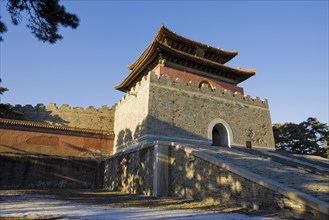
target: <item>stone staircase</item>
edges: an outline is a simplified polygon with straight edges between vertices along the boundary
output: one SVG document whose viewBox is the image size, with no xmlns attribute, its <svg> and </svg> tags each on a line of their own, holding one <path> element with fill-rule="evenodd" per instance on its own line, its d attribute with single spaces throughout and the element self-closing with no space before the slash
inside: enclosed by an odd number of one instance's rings
<svg viewBox="0 0 329 220">
<path fill-rule="evenodd" d="M 302 201 L 302 203 L 318 210 L 326 215 L 329 213 L 329 162 L 326 160 L 317 159 L 300 156 L 288 155 L 277 153 L 273 151 L 256 150 L 239 147 L 226 148 L 228 147 L 207 146 L 198 148 L 193 147 L 195 153 L 200 155 L 205 159 L 218 162 L 228 166 L 232 170 L 238 170 L 238 174 L 248 178 L 253 181 L 264 182 L 265 185 L 269 186 L 276 191 L 295 200 Z"/>
<path fill-rule="evenodd" d="M 247 170 L 250 172 L 257 174 L 287 186 L 323 201 L 329 203 L 329 166 L 323 167 L 306 162 L 299 159 L 280 156 L 269 152 L 238 148 L 228 148 L 211 146 L 206 149 L 203 149 L 202 151 L 226 162 Z"/>
<path fill-rule="evenodd" d="M 329 175 L 329 160 L 325 158 L 322 158 L 318 156 L 308 155 L 303 155 L 293 154 L 285 152 L 272 151 L 264 150 L 258 150 L 250 149 L 239 147 L 231 147 L 234 149 L 245 152 L 246 153 L 266 158 L 271 158 L 271 160 L 280 163 L 300 169 L 303 169 L 311 173 L 315 173 L 321 175 Z"/>
</svg>

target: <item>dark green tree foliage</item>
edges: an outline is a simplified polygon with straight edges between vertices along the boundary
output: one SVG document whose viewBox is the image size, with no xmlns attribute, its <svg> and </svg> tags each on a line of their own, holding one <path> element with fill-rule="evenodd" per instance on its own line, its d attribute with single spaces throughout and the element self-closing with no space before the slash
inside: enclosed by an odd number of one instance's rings
<svg viewBox="0 0 329 220">
<path fill-rule="evenodd" d="M 8 91 L 8 89 L 0 86 L 0 95 L 3 95 L 4 92 Z"/>
<path fill-rule="evenodd" d="M 32 33 L 40 40 L 44 42 L 54 43 L 58 40 L 63 38 L 58 32 L 58 26 L 61 25 L 64 27 L 70 27 L 74 29 L 78 27 L 79 21 L 78 17 L 76 15 L 66 12 L 64 5 L 59 5 L 59 0 L 7 0 L 7 9 L 11 16 L 11 19 L 14 25 L 18 25 L 22 19 L 21 15 L 23 11 L 26 11 L 29 18 L 27 27 L 31 29 Z M 4 33 L 7 29 L 4 23 L 0 21 L 0 34 Z M 0 41 L 2 38 L 0 35 Z"/>
<path fill-rule="evenodd" d="M 0 118 L 5 118 L 9 116 L 12 112 L 11 110 L 11 106 L 8 104 L 4 104 L 0 103 Z M 8 91 L 8 89 L 0 86 L 0 95 L 3 95 L 4 92 Z"/>
<path fill-rule="evenodd" d="M 324 144 L 325 146 L 329 139 L 329 130 L 328 126 L 324 123 L 319 122 L 316 118 L 311 117 L 304 121 L 298 124 L 291 123 L 279 124 L 273 124 L 273 131 L 276 145 L 276 149 L 283 150 L 295 153 L 324 155 Z"/>
<path fill-rule="evenodd" d="M 7 31 L 7 29 L 5 25 L 3 25 L 5 24 L 1 22 L 1 15 L 0 17 L 0 34 L 1 34 Z M 1 35 L 0 36 L 0 41 L 4 40 L 3 39 Z"/>
</svg>

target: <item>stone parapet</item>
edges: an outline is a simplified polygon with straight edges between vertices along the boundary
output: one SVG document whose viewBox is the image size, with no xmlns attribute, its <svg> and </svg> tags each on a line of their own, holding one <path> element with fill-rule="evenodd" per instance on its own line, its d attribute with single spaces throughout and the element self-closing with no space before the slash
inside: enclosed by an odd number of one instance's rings
<svg viewBox="0 0 329 220">
<path fill-rule="evenodd" d="M 116 105 L 116 109 L 119 109 L 133 98 L 137 97 L 139 93 L 143 92 L 141 91 L 146 89 L 148 88 L 144 88 L 149 84 L 150 80 L 150 76 L 151 76 L 155 75 L 150 72 L 149 74 L 142 77 L 140 81 L 139 81 L 133 86 L 131 88 L 119 101 Z"/>
<path fill-rule="evenodd" d="M 37 122 L 41 122 L 46 123 L 53 125 L 69 126 L 71 127 L 92 129 L 103 130 L 108 130 L 113 131 L 114 121 L 114 114 L 116 105 L 114 105 L 110 108 L 106 106 L 96 109 L 95 107 L 91 106 L 85 109 L 81 107 L 72 107 L 66 104 L 59 107 L 56 104 L 52 103 L 47 106 L 40 104 L 35 105 L 37 106 L 27 105 L 24 106 L 20 105 L 15 105 L 13 108 L 14 111 L 22 113 L 22 115 L 15 119 Z"/>
<path fill-rule="evenodd" d="M 145 76 L 131 88 L 123 98 L 118 102 L 115 113 L 115 121 L 114 126 L 115 138 L 114 143 L 115 147 L 114 149 L 115 151 L 121 148 L 124 148 L 128 146 L 136 143 L 140 137 L 145 135 L 147 131 L 147 126 L 146 122 L 148 114 L 149 102 L 149 76 Z"/>
<path fill-rule="evenodd" d="M 154 73 L 150 73 L 149 100 L 149 105 L 147 127 L 149 135 L 158 135 L 179 139 L 187 139 L 197 141 L 213 141 L 213 130 L 215 125 L 219 123 L 224 124 L 230 141 L 229 145 L 238 145 L 245 146 L 247 141 L 251 141 L 252 145 L 274 149 L 274 141 L 269 109 L 267 100 L 262 100 L 257 97 L 244 96 L 239 93 L 233 93 L 228 90 L 221 91 L 215 88 L 211 88 L 206 84 L 200 87 L 192 82 L 187 83 L 179 78 L 173 81 L 170 77 L 163 75 L 157 77 Z"/>
<path fill-rule="evenodd" d="M 264 108 L 268 108 L 268 100 L 266 99 L 262 100 L 258 97 L 253 97 L 253 98 L 248 95 L 243 95 L 238 92 L 233 93 L 229 90 L 225 89 L 224 91 L 219 88 L 211 88 L 206 85 L 201 86 L 201 87 L 193 82 L 186 83 L 185 81 L 177 77 L 176 80 L 172 80 L 172 78 L 164 74 L 158 77 L 154 74 L 149 74 L 150 76 L 151 82 L 155 83 L 176 89 L 183 90 L 188 92 L 192 92 L 214 97 L 220 98 L 231 101 L 237 102 L 248 105 L 256 106 Z"/>
</svg>

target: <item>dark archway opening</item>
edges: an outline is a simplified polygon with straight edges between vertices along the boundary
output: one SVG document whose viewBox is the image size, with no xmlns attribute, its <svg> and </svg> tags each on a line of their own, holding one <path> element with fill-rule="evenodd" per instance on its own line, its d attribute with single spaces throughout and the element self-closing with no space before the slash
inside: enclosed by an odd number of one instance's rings
<svg viewBox="0 0 329 220">
<path fill-rule="evenodd" d="M 228 133 L 224 125 L 220 123 L 215 125 L 212 131 L 212 141 L 213 141 L 212 145 L 215 146 L 223 146 L 227 147 L 229 146 L 228 139 Z"/>
</svg>

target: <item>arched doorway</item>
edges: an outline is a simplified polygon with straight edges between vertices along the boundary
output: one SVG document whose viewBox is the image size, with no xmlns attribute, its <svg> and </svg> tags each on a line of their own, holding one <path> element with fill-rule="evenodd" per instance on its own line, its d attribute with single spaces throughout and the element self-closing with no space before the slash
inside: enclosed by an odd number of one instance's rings
<svg viewBox="0 0 329 220">
<path fill-rule="evenodd" d="M 231 147 L 231 145 L 233 142 L 233 133 L 231 128 L 229 124 L 225 121 L 223 119 L 217 118 L 218 119 L 213 119 L 210 123 L 208 127 L 208 138 L 212 145 L 217 146 L 222 146 Z"/>
<path fill-rule="evenodd" d="M 218 123 L 213 127 L 212 134 L 212 145 L 215 146 L 223 146 L 228 147 L 229 145 L 228 137 L 228 133 L 224 125 L 220 123 Z"/>
</svg>

